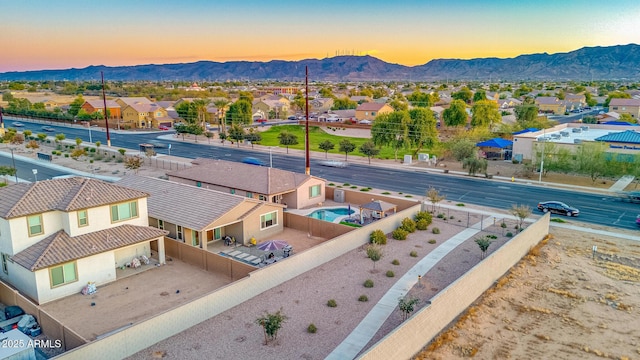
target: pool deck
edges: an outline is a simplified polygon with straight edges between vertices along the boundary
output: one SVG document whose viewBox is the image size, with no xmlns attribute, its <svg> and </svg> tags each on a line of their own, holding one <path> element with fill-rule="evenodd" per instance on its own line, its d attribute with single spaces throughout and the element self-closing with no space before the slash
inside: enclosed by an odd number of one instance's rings
<svg viewBox="0 0 640 360">
<path fill-rule="evenodd" d="M 340 203 L 329 200 L 324 202 L 324 206 L 318 207 L 313 207 L 301 209 L 295 209 L 287 210 L 287 212 L 299 215 L 307 216 L 312 213 L 316 211 L 322 210 L 326 210 L 339 208 L 344 209 L 348 209 L 349 205 L 351 205 L 351 210 L 354 211 L 352 215 L 343 215 L 339 216 L 332 222 L 336 223 L 342 221 L 342 220 L 351 216 L 355 216 L 359 217 L 359 204 Z"/>
</svg>

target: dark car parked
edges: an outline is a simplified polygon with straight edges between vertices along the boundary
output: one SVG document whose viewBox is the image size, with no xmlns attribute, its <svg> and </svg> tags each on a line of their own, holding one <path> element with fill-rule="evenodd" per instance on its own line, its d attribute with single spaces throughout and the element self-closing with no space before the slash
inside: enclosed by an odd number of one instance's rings
<svg viewBox="0 0 640 360">
<path fill-rule="evenodd" d="M 579 216 L 579 210 L 566 204 L 562 202 L 556 201 L 547 201 L 538 203 L 537 207 L 539 211 L 546 212 L 550 212 L 553 214 L 559 214 L 569 216 Z"/>
</svg>

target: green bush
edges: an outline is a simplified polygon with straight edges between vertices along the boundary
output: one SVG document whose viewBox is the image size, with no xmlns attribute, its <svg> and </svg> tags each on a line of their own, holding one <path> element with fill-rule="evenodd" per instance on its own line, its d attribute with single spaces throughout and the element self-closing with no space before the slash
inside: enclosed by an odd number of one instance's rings
<svg viewBox="0 0 640 360">
<path fill-rule="evenodd" d="M 388 192 L 384 192 L 381 194 L 385 195 L 389 195 L 392 193 Z"/>
<path fill-rule="evenodd" d="M 440 212 L 437 216 L 437 218 L 442 219 L 446 216 L 445 215 L 441 213 Z"/>
<path fill-rule="evenodd" d="M 456 206 L 463 207 L 466 205 L 463 203 L 457 203 Z"/>
<path fill-rule="evenodd" d="M 453 215 L 448 218 L 450 219 L 454 219 L 454 216 Z"/>
<path fill-rule="evenodd" d="M 431 239 L 427 242 L 430 244 L 435 244 L 436 242 L 436 240 L 435 239 Z"/>
<path fill-rule="evenodd" d="M 94 148 L 90 148 L 90 152 L 93 153 L 97 152 L 96 151 L 96 149 Z"/>
<path fill-rule="evenodd" d="M 429 226 L 429 222 L 427 220 L 423 219 L 416 221 L 416 228 L 419 230 L 427 230 L 428 226 Z"/>
<path fill-rule="evenodd" d="M 370 235 L 370 243 L 385 245 L 387 244 L 387 238 L 383 231 L 379 229 L 373 231 Z"/>
<path fill-rule="evenodd" d="M 353 189 L 357 189 L 357 186 L 354 185 L 349 188 Z"/>
<path fill-rule="evenodd" d="M 424 220 L 427 222 L 427 226 L 431 224 L 432 222 L 432 214 L 426 211 L 419 211 L 415 216 L 415 220 L 419 222 L 419 221 Z"/>
<path fill-rule="evenodd" d="M 65 158 L 68 158 L 69 156 L 68 152 L 67 154 L 66 152 L 64 155 Z"/>
<path fill-rule="evenodd" d="M 408 218 L 404 218 L 401 223 L 401 228 L 409 233 L 411 233 L 415 232 L 416 228 L 416 222 L 413 220 L 407 217 Z"/>
<path fill-rule="evenodd" d="M 440 229 L 436 227 L 435 226 L 432 230 L 432 233 L 435 234 L 440 234 Z"/>
<path fill-rule="evenodd" d="M 417 257 L 418 255 L 416 251 L 411 251 L 410 254 L 411 257 Z"/>
<path fill-rule="evenodd" d="M 508 237 L 513 237 L 513 234 L 511 232 L 507 232 L 506 235 Z"/>
<path fill-rule="evenodd" d="M 313 334 L 317 332 L 317 327 L 312 323 L 308 326 L 307 331 L 308 333 L 312 333 Z"/>
<path fill-rule="evenodd" d="M 334 299 L 330 299 L 329 301 L 328 299 L 327 306 L 330 307 L 337 307 L 337 303 Z"/>
<path fill-rule="evenodd" d="M 502 222 L 504 223 L 501 223 L 501 228 L 506 229 L 504 228 L 508 228 L 507 227 L 506 223 Z"/>
<path fill-rule="evenodd" d="M 335 184 L 333 183 L 329 183 L 328 186 L 335 186 Z"/>
<path fill-rule="evenodd" d="M 395 275 L 393 271 L 390 270 L 386 272 L 386 276 L 389 277 L 394 277 Z"/>
<path fill-rule="evenodd" d="M 94 160 L 92 159 L 91 158 L 89 162 L 92 164 L 94 163 Z"/>
<path fill-rule="evenodd" d="M 391 262 L 393 265 L 398 265 L 400 264 L 399 260 L 395 259 Z"/>
<path fill-rule="evenodd" d="M 408 233 L 407 231 L 401 228 L 398 228 L 392 232 L 392 237 L 397 240 L 406 240 Z"/>
<path fill-rule="evenodd" d="M 363 192 L 367 192 L 371 190 L 368 188 L 361 188 L 360 191 Z"/>
<path fill-rule="evenodd" d="M 368 279 L 364 282 L 363 286 L 367 288 L 371 288 L 374 287 L 374 283 L 373 280 L 369 279 Z"/>
<path fill-rule="evenodd" d="M 349 186 L 352 184 L 348 183 L 344 183 L 343 186 Z"/>
<path fill-rule="evenodd" d="M 358 299 L 358 301 L 362 302 L 366 302 L 368 301 L 368 297 L 365 295 L 361 295 Z"/>
</svg>

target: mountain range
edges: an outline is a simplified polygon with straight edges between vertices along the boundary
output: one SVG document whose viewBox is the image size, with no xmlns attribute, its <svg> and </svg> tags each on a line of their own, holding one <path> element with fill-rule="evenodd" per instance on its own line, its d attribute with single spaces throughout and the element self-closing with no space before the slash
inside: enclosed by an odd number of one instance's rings
<svg viewBox="0 0 640 360">
<path fill-rule="evenodd" d="M 160 64 L 109 67 L 105 66 L 91 66 L 80 69 L 46 70 L 0 73 L 0 81 L 35 81 L 58 80 L 78 81 L 87 80 L 100 80 L 100 71 L 104 72 L 105 79 L 109 81 L 175 81 L 179 80 L 198 81 L 215 81 L 237 80 L 256 81 L 265 80 L 304 81 L 306 65 L 309 70 L 309 80 L 314 81 L 419 81 L 456 80 L 506 81 L 522 80 L 557 81 L 582 80 L 622 80 L 637 81 L 640 77 L 640 45 L 630 44 L 604 47 L 586 47 L 566 53 L 521 55 L 513 58 L 435 59 L 423 65 L 411 66 L 388 63 L 371 56 L 339 56 L 322 59 L 308 59 L 297 61 L 285 61 L 277 60 L 265 62 L 234 61 L 226 62 L 199 61 L 194 63 Z"/>
</svg>

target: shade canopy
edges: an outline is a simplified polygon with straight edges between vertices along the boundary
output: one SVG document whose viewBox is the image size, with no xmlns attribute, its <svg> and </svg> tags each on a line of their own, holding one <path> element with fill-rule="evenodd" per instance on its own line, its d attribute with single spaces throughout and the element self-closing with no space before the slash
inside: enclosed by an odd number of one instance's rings
<svg viewBox="0 0 640 360">
<path fill-rule="evenodd" d="M 476 146 L 481 147 L 486 147 L 499 148 L 501 149 L 509 147 L 513 145 L 512 141 L 500 138 L 494 138 L 492 139 L 477 143 Z"/>
<path fill-rule="evenodd" d="M 282 240 L 269 240 L 271 241 L 266 241 L 257 245 L 258 249 L 264 251 L 274 251 L 283 249 L 285 246 L 289 245 L 286 241 Z"/>
</svg>

